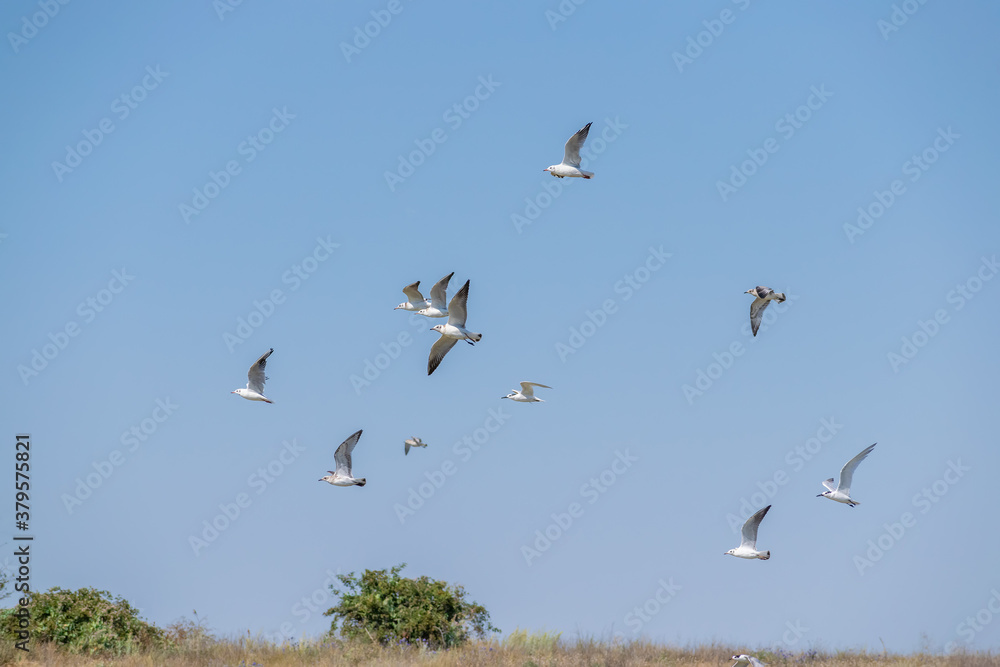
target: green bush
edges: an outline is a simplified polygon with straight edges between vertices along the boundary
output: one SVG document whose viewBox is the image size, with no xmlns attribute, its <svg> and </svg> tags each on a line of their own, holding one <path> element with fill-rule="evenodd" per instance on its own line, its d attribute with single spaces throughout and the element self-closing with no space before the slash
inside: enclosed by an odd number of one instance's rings
<svg viewBox="0 0 1000 667">
<path fill-rule="evenodd" d="M 400 577 L 399 572 L 407 565 L 403 563 L 388 570 L 366 570 L 359 579 L 353 573 L 337 576 L 345 588 L 343 592 L 330 585 L 334 594 L 340 596 L 339 603 L 323 614 L 334 617 L 329 634 L 336 634 L 338 619 L 343 639 L 367 641 L 383 645 L 394 643 L 422 643 L 431 648 L 449 648 L 463 644 L 473 635 L 483 639 L 489 632 L 500 632 L 489 621 L 489 614 L 484 607 L 474 602 L 467 602 L 465 590 L 460 586 L 451 587 L 445 582 L 433 580 L 425 576 L 415 579 Z"/>
<path fill-rule="evenodd" d="M 46 592 L 34 593 L 30 596 L 29 610 L 31 615 L 32 643 L 51 642 L 72 652 L 93 654 L 97 653 L 118 655 L 146 650 L 165 645 L 164 633 L 158 628 L 139 618 L 137 610 L 121 597 L 115 598 L 108 592 L 86 587 L 75 591 L 53 588 Z M 17 636 L 18 620 L 14 615 L 15 609 L 0 610 L 0 635 L 11 640 Z"/>
</svg>

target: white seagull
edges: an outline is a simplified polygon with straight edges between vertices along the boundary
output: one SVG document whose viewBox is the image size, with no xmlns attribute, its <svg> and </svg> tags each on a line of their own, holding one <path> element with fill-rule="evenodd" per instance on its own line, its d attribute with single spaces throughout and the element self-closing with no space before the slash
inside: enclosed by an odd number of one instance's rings
<svg viewBox="0 0 1000 667">
<path fill-rule="evenodd" d="M 411 447 L 427 447 L 427 444 L 422 441 L 420 437 L 412 437 L 404 440 L 404 455 L 408 455 L 408 453 Z"/>
<path fill-rule="evenodd" d="M 757 512 L 746 521 L 741 530 L 742 536 L 741 545 L 737 548 L 729 550 L 724 554 L 746 559 L 753 559 L 768 560 L 770 557 L 770 551 L 758 551 L 756 548 L 756 542 L 759 525 L 771 506 L 770 504 Z"/>
<path fill-rule="evenodd" d="M 236 394 L 248 400 L 261 401 L 268 403 L 274 403 L 263 395 L 263 387 L 266 380 L 265 371 L 266 361 L 273 352 L 273 347 L 256 361 L 250 368 L 248 372 L 248 380 L 246 388 L 240 388 L 231 392 Z"/>
<path fill-rule="evenodd" d="M 780 303 L 786 300 L 784 293 L 777 293 L 767 287 L 762 286 L 758 286 L 745 292 L 745 293 L 752 294 L 757 298 L 752 302 L 750 313 L 753 337 L 756 336 L 758 330 L 762 319 L 763 313 L 770 301 L 774 300 Z"/>
<path fill-rule="evenodd" d="M 579 153 L 587 137 L 592 123 L 588 124 L 569 138 L 565 144 L 564 157 L 562 163 L 550 166 L 544 170 L 559 178 L 570 177 L 581 177 L 585 179 L 593 178 L 594 173 L 580 170 L 581 159 Z"/>
<path fill-rule="evenodd" d="M 861 503 L 850 497 L 850 489 L 854 472 L 858 466 L 871 452 L 877 443 L 875 443 L 865 449 L 845 464 L 841 470 L 839 483 L 835 488 L 834 483 L 834 478 L 829 478 L 822 483 L 828 490 L 818 495 L 847 505 L 853 507 Z"/>
<path fill-rule="evenodd" d="M 755 657 L 744 654 L 731 656 L 733 657 L 730 658 L 736 661 L 731 667 L 765 667 L 766 663 L 762 662 Z"/>
<path fill-rule="evenodd" d="M 331 473 L 317 481 L 325 481 L 332 485 L 345 487 L 357 485 L 363 487 L 366 483 L 366 478 L 353 478 L 352 471 L 351 455 L 363 431 L 359 430 L 344 441 L 336 450 L 334 456 L 336 464 L 336 471 L 327 471 Z"/>
<path fill-rule="evenodd" d="M 521 391 L 516 390 L 501 398 L 510 399 L 517 402 L 545 402 L 534 396 L 533 387 L 552 388 L 546 385 L 532 382 L 520 381 Z"/>
<path fill-rule="evenodd" d="M 430 300 L 423 297 L 419 290 L 420 281 L 417 281 L 403 288 L 403 292 L 409 299 L 395 307 L 395 309 L 401 309 L 409 311 L 420 311 L 430 305 Z"/>
<path fill-rule="evenodd" d="M 471 346 L 482 339 L 482 334 L 469 331 L 465 328 L 467 317 L 467 303 L 470 281 L 468 280 L 451 300 L 448 307 L 448 323 L 434 326 L 432 330 L 437 331 L 441 336 L 431 349 L 428 361 L 428 375 L 432 374 L 439 365 L 445 356 L 459 340 L 466 340 Z"/>
<path fill-rule="evenodd" d="M 449 282 L 454 274 L 454 271 L 440 280 L 432 287 L 430 298 L 426 307 L 418 311 L 418 314 L 428 317 L 434 318 L 447 317 L 448 313 L 447 298 L 446 294 Z"/>
</svg>

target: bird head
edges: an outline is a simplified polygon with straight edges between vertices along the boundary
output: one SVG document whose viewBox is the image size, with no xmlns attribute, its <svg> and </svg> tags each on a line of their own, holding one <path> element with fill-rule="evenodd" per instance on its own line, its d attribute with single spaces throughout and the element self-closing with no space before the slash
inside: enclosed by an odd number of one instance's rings
<svg viewBox="0 0 1000 667">
<path fill-rule="evenodd" d="M 394 309 L 405 309 L 407 305 L 408 302 L 403 302 L 396 306 Z"/>
<path fill-rule="evenodd" d="M 232 391 L 231 393 L 239 395 L 242 395 L 242 393 L 244 390 L 243 388 L 239 388 L 239 389 Z"/>
<path fill-rule="evenodd" d="M 732 549 L 724 553 L 724 555 L 735 555 L 735 553 L 736 549 Z"/>
<path fill-rule="evenodd" d="M 752 288 L 748 290 L 744 293 L 752 294 L 756 296 L 756 288 Z"/>
<path fill-rule="evenodd" d="M 435 326 L 431 328 L 431 330 L 436 331 L 443 334 L 444 329 L 444 325 L 435 325 Z"/>
</svg>

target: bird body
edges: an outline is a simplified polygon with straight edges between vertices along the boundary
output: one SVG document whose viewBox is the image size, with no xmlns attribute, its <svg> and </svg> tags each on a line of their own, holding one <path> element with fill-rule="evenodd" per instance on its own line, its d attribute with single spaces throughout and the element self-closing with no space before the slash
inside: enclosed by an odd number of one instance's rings
<svg viewBox="0 0 1000 667">
<path fill-rule="evenodd" d="M 411 447 L 419 447 L 426 448 L 427 444 L 422 441 L 419 437 L 413 437 L 405 440 L 404 443 L 404 455 L 408 455 L 408 453 Z"/>
<path fill-rule="evenodd" d="M 767 560 L 770 558 L 770 551 L 758 551 L 756 547 L 757 534 L 759 526 L 764 517 L 772 505 L 768 505 L 751 516 L 744 524 L 741 531 L 741 545 L 734 549 L 728 551 L 723 555 L 731 555 L 739 558 Z"/>
<path fill-rule="evenodd" d="M 468 280 L 451 300 L 448 307 L 448 323 L 435 326 L 431 329 L 440 333 L 440 338 L 434 344 L 431 349 L 428 361 L 428 375 L 432 374 L 440 364 L 444 357 L 459 340 L 465 340 L 471 345 L 482 339 L 482 334 L 473 332 L 465 328 L 467 317 L 467 303 L 470 281 Z"/>
<path fill-rule="evenodd" d="M 344 487 L 351 486 L 363 486 L 367 483 L 365 478 L 354 478 L 352 471 L 351 455 L 362 433 L 360 429 L 350 436 L 339 446 L 335 452 L 336 471 L 328 471 L 329 475 L 322 477 L 317 481 L 325 481 L 332 485 Z"/>
<path fill-rule="evenodd" d="M 570 177 L 578 177 L 589 179 L 593 177 L 594 173 L 586 171 L 580 169 L 581 162 L 580 151 L 587 137 L 592 123 L 587 124 L 568 139 L 564 148 L 564 159 L 560 164 L 550 166 L 544 170 L 559 178 Z"/>
<path fill-rule="evenodd" d="M 246 388 L 240 388 L 231 392 L 240 396 L 248 400 L 260 401 L 268 403 L 273 403 L 273 401 L 263 395 L 263 386 L 267 379 L 265 372 L 266 361 L 273 352 L 272 348 L 260 357 L 250 368 L 248 372 L 248 380 Z"/>
<path fill-rule="evenodd" d="M 401 309 L 409 311 L 417 312 L 429 306 L 431 302 L 423 296 L 419 290 L 420 281 L 417 281 L 403 288 L 403 292 L 408 298 L 408 300 L 396 306 L 395 309 Z"/>
<path fill-rule="evenodd" d="M 784 293 L 778 293 L 767 287 L 762 286 L 758 286 L 744 292 L 756 296 L 751 305 L 751 323 L 753 336 L 756 336 L 758 330 L 762 319 L 763 313 L 770 301 L 782 302 L 786 300 Z"/>
<path fill-rule="evenodd" d="M 865 449 L 845 464 L 841 471 L 839 483 L 834 487 L 834 478 L 829 478 L 822 483 L 828 490 L 816 496 L 818 497 L 824 497 L 847 505 L 853 507 L 861 503 L 850 497 L 850 489 L 854 472 L 858 466 L 871 452 L 877 443 L 875 443 Z"/>
<path fill-rule="evenodd" d="M 426 317 L 435 318 L 448 317 L 447 288 L 454 271 L 437 282 L 431 290 L 431 296 L 426 307 L 418 311 L 418 314 Z"/>
<path fill-rule="evenodd" d="M 551 388 L 549 386 L 537 383 L 524 381 L 520 383 L 521 387 L 520 391 L 516 390 L 501 398 L 510 399 L 517 402 L 524 402 L 528 403 L 535 402 L 545 402 L 534 396 L 533 387 Z"/>
<path fill-rule="evenodd" d="M 731 667 L 765 667 L 766 664 L 762 662 L 755 657 L 744 654 L 731 656 L 733 657 L 730 658 L 736 661 Z"/>
</svg>

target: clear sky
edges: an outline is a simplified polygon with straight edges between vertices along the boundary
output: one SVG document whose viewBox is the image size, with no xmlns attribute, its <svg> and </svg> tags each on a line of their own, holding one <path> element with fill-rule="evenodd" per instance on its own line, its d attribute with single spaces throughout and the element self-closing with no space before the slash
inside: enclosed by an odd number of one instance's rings
<svg viewBox="0 0 1000 667">
<path fill-rule="evenodd" d="M 0 250 L 4 312 L 0 427 L 12 471 L 14 434 L 31 433 L 32 586 L 95 587 L 126 597 L 159 625 L 197 612 L 215 631 L 315 636 L 326 629 L 330 574 L 409 563 L 405 573 L 461 583 L 500 628 L 725 645 L 841 648 L 1000 647 L 1000 533 L 996 529 L 998 325 L 998 7 L 993 3 L 879 2 L 539 3 L 437 5 L 403 0 L 282 5 L 218 2 L 186 7 L 49 1 L 3 3 L 3 76 Z M 468 325 L 483 342 L 456 346 L 432 377 L 425 372 L 435 322 L 392 309 L 413 280 L 424 289 L 454 270 L 449 296 L 471 279 Z M 555 179 L 541 170 L 560 161 L 564 140 L 589 121 L 589 179 Z M 854 477 L 855 509 L 814 497 L 845 462 L 874 441 L 879 444 Z M 364 489 L 319 484 L 340 441 L 364 428 L 353 460 Z M 759 534 L 767 562 L 730 558 L 743 516 L 772 503 Z M 270 347 L 268 405 L 232 396 L 252 362 Z M 785 293 L 756 337 L 749 335 L 749 289 L 760 284 Z M 499 400 L 523 379 L 551 385 L 540 405 Z M 404 457 L 402 440 L 414 434 L 430 444 Z M 7 533 L 15 535 L 11 482 Z"/>
</svg>

